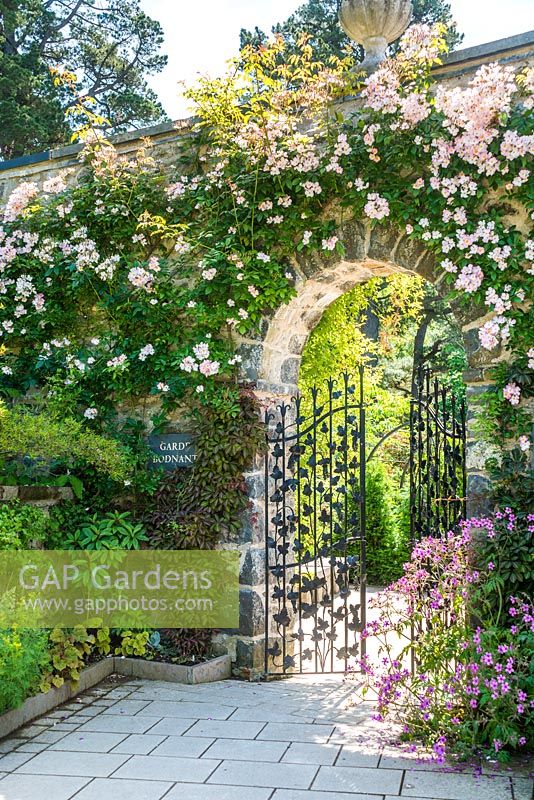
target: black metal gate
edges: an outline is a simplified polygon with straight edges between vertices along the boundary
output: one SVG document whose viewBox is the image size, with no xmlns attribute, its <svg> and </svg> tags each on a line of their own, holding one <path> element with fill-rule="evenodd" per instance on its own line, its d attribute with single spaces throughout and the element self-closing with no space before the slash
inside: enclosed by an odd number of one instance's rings
<svg viewBox="0 0 534 800">
<path fill-rule="evenodd" d="M 269 448 L 265 461 L 266 576 L 266 619 L 265 674 L 292 674 L 306 672 L 345 672 L 350 658 L 358 655 L 358 634 L 365 622 L 365 410 L 363 394 L 363 371 L 361 367 L 356 383 L 346 374 L 328 381 L 325 394 L 313 388 L 309 397 L 300 396 L 266 414 Z"/>
<path fill-rule="evenodd" d="M 346 672 L 351 660 L 365 656 L 365 642 L 358 637 L 366 622 L 366 464 L 383 441 L 402 426 L 386 434 L 368 454 L 366 450 L 366 407 L 364 395 L 364 368 L 360 367 L 355 381 L 347 374 L 328 380 L 323 391 L 316 388 L 266 412 L 268 450 L 265 459 L 265 547 L 266 599 L 265 671 L 269 675 Z M 453 527 L 465 513 L 465 406 L 457 404 L 452 393 L 431 379 L 430 372 L 420 372 L 414 384 L 410 415 L 405 427 L 410 429 L 410 496 L 411 534 L 413 541 L 431 533 L 438 535 Z"/>
<path fill-rule="evenodd" d="M 420 369 L 417 373 L 412 390 L 410 425 L 410 512 L 411 538 L 413 542 L 430 535 L 441 536 L 456 526 L 466 513 L 466 412 L 464 399 L 458 402 L 453 392 L 433 378 L 430 370 Z"/>
</svg>

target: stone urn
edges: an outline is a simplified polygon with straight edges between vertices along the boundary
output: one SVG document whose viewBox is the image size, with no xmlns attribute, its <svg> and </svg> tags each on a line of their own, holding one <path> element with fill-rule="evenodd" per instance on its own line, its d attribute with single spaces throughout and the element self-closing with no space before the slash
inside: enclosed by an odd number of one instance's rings
<svg viewBox="0 0 534 800">
<path fill-rule="evenodd" d="M 365 61 L 358 67 L 371 73 L 386 56 L 387 47 L 404 33 L 410 22 L 413 9 L 411 0 L 340 0 L 339 7 L 339 21 L 346 34 L 357 43 L 363 46 L 365 53 Z"/>
</svg>

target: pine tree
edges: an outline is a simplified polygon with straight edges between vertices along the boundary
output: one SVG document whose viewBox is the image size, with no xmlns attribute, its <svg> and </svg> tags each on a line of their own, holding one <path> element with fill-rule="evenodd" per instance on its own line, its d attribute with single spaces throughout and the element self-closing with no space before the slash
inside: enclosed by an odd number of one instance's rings
<svg viewBox="0 0 534 800">
<path fill-rule="evenodd" d="M 108 130 L 119 131 L 142 126 L 166 118 L 154 92 L 146 84 L 146 76 L 161 71 L 166 63 L 166 57 L 160 53 L 163 37 L 161 26 L 142 11 L 139 0 L 0 0 L 0 156 L 5 159 L 64 143 L 69 139 L 69 127 L 65 121 L 65 113 L 78 102 L 78 95 L 95 98 L 94 112 L 109 120 Z M 66 71 L 75 76 L 75 91 L 66 91 L 65 85 L 53 80 L 51 69 Z"/>
</svg>

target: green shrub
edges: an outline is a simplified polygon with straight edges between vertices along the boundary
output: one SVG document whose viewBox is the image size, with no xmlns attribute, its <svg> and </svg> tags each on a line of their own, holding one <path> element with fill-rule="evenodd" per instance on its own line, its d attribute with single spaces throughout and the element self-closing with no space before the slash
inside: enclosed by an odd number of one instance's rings
<svg viewBox="0 0 534 800">
<path fill-rule="evenodd" d="M 86 507 L 79 502 L 71 501 L 65 501 L 51 508 L 48 528 L 49 530 L 46 545 L 46 549 L 65 549 L 65 541 L 73 536 L 77 530 L 85 525 L 88 519 L 88 511 Z"/>
<path fill-rule="evenodd" d="M 90 518 L 79 528 L 66 537 L 62 543 L 63 549 L 104 550 L 122 549 L 129 550 L 140 550 L 142 542 L 148 541 L 144 527 L 133 519 L 129 512 L 110 512 L 101 518 L 96 514 Z"/>
<path fill-rule="evenodd" d="M 23 629 L 14 629 L 0 630 L 0 713 L 19 707 L 27 697 L 38 691 L 42 674 L 46 671 L 49 663 L 48 642 L 48 636 L 45 630 Z"/>
<path fill-rule="evenodd" d="M 366 486 L 366 529 L 367 551 L 367 573 L 369 584 L 386 585 L 401 576 L 402 567 L 407 555 L 407 550 L 399 529 L 397 517 L 400 498 L 396 497 L 396 492 L 383 464 L 377 461 L 371 461 L 367 469 Z"/>
<path fill-rule="evenodd" d="M 0 505 L 0 550 L 20 550 L 27 549 L 32 541 L 43 542 L 48 532 L 49 520 L 43 511 L 33 506 L 21 504 L 17 501 L 12 503 Z"/>
<path fill-rule="evenodd" d="M 102 475 L 108 476 L 117 481 L 122 481 L 129 476 L 130 468 L 127 450 L 114 440 L 84 429 L 82 423 L 70 418 L 58 420 L 45 413 L 32 413 L 28 410 L 20 407 L 8 409 L 0 403 L 0 453 L 9 459 L 27 458 L 44 463 L 45 467 L 55 463 L 60 463 L 71 467 L 77 464 L 92 466 Z"/>
</svg>

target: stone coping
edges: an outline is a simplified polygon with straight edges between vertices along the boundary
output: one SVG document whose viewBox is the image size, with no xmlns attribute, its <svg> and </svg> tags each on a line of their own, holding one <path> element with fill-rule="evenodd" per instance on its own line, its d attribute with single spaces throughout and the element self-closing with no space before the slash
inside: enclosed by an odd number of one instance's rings
<svg viewBox="0 0 534 800">
<path fill-rule="evenodd" d="M 501 55 L 507 51 L 534 48 L 534 29 L 523 33 L 482 44 L 452 51 L 443 59 L 444 65 L 463 64 L 474 59 L 483 59 L 487 60 L 490 57 Z M 440 72 L 439 66 L 436 71 Z"/>
<path fill-rule="evenodd" d="M 66 500 L 71 500 L 75 497 L 70 487 L 52 486 L 36 484 L 28 485 L 1 485 L 0 487 L 0 502 L 8 503 L 17 500 L 24 504 L 33 505 L 42 503 L 51 505 Z"/>
<path fill-rule="evenodd" d="M 433 71 L 438 75 L 448 72 L 446 68 L 466 66 L 474 60 L 488 62 L 494 58 L 498 60 L 504 58 L 507 53 L 513 55 L 514 51 L 523 51 L 534 48 L 534 31 L 528 31 L 523 33 L 475 46 L 451 52 L 444 60 L 444 64 Z M 196 117 L 188 117 L 173 121 L 166 121 L 159 124 L 115 134 L 109 137 L 111 142 L 118 145 L 122 145 L 138 141 L 146 137 L 156 140 L 180 138 L 190 133 Z M 70 156 L 75 157 L 82 148 L 82 144 L 70 144 L 4 161 L 0 161 L 0 171 L 18 170 L 22 167 L 44 162 L 51 162 L 66 159 Z"/>
<path fill-rule="evenodd" d="M 62 686 L 26 699 L 21 706 L 0 715 L 0 740 L 30 721 L 46 714 L 56 707 L 64 704 L 74 697 L 84 692 L 114 674 L 136 678 L 191 685 L 224 680 L 231 677 L 231 659 L 229 655 L 223 655 L 198 664 L 189 666 L 150 661 L 143 659 L 110 656 L 83 669 L 77 684 L 67 682 Z"/>
</svg>

